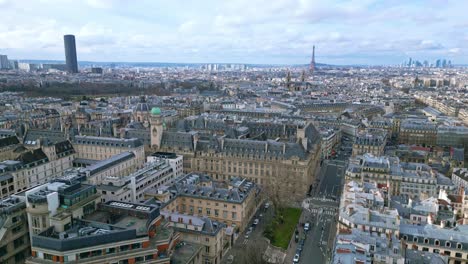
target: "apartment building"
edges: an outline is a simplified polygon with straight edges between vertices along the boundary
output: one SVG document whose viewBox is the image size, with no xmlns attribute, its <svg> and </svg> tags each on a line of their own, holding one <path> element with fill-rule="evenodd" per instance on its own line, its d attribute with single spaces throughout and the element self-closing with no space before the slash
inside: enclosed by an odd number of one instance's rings
<svg viewBox="0 0 468 264">
<path fill-rule="evenodd" d="M 339 212 L 338 229 L 342 231 L 350 231 L 354 228 L 370 234 L 374 233 L 378 235 L 386 235 L 390 236 L 399 234 L 400 218 L 398 211 L 384 206 L 384 194 L 378 189 L 376 184 L 366 183 L 361 184 L 353 181 L 351 181 L 344 186 L 343 193 L 340 203 Z"/>
<path fill-rule="evenodd" d="M 339 129 L 327 128 L 320 128 L 319 131 L 322 139 L 321 140 L 321 158 L 324 159 L 329 159 L 332 155 L 335 148 L 340 142 L 341 138 L 341 132 Z"/>
<path fill-rule="evenodd" d="M 462 190 L 468 190 L 468 169 L 466 168 L 454 168 L 452 173 L 452 177 L 451 178 L 453 183 L 454 183 L 458 190 L 464 189 Z"/>
<path fill-rule="evenodd" d="M 176 153 L 160 152 L 156 152 L 146 157 L 147 158 L 146 162 L 151 162 L 159 160 L 163 160 L 167 161 L 172 168 L 174 173 L 175 173 L 175 178 L 177 178 L 183 175 L 184 171 L 183 170 L 183 156 L 181 155 L 177 155 Z"/>
<path fill-rule="evenodd" d="M 202 244 L 202 249 L 201 253 L 202 259 L 202 263 L 207 264 L 215 264 L 220 263 L 224 254 L 230 247 L 230 239 L 225 236 L 225 224 L 210 219 L 206 217 L 200 217 L 177 213 L 173 213 L 162 210 L 161 214 L 167 222 L 167 226 L 180 233 L 181 239 L 185 242 Z"/>
<path fill-rule="evenodd" d="M 96 210 L 81 218 L 75 218 L 73 222 L 64 229 L 59 225 L 52 225 L 41 232 L 32 235 L 31 239 L 32 257 L 25 262 L 29 264 L 76 262 L 89 264 L 106 263 L 148 263 L 169 264 L 171 254 L 180 237 L 173 230 L 160 226 L 161 220 L 158 207 L 154 205 L 127 203 L 110 201 L 105 203 L 101 203 Z"/>
<path fill-rule="evenodd" d="M 412 119 L 405 119 L 401 121 L 398 139 L 400 143 L 405 144 L 412 144 L 430 146 L 435 146 L 437 143 L 437 128 L 436 124 L 434 124 L 426 120 Z"/>
<path fill-rule="evenodd" d="M 15 196 L 26 202 L 26 209 L 29 225 L 29 230 L 31 235 L 39 234 L 53 225 L 60 233 L 69 228 L 73 223 L 74 219 L 80 219 L 95 211 L 99 200 L 99 196 L 96 192 L 96 186 L 84 184 L 74 179 L 59 179 L 36 187 L 15 195 Z"/>
<path fill-rule="evenodd" d="M 0 138 L 0 160 L 9 160 L 13 159 L 17 157 L 19 153 L 17 152 L 22 152 L 20 142 L 16 136 L 10 136 L 8 137 Z"/>
<path fill-rule="evenodd" d="M 85 176 L 87 182 L 94 185 L 98 185 L 102 183 L 106 177 L 122 177 L 131 173 L 136 170 L 139 166 L 139 162 L 134 152 L 123 152 L 110 157 L 110 158 L 99 161 L 98 162 L 80 170 L 80 175 Z"/>
<path fill-rule="evenodd" d="M 372 263 L 377 264 L 385 264 L 389 263 L 400 264 L 404 264 L 405 262 L 404 252 L 401 247 L 400 240 L 394 235 L 392 236 L 390 241 L 383 237 L 375 235 L 370 235 L 366 232 L 355 228 L 349 233 L 338 234 L 335 245 L 333 249 L 333 258 L 331 262 L 333 264 L 355 263 L 370 264 Z"/>
<path fill-rule="evenodd" d="M 177 180 L 175 184 L 167 188 L 163 188 L 146 193 L 147 198 L 153 197 L 163 202 L 163 210 L 174 213 L 177 212 L 191 215 L 207 217 L 211 219 L 235 228 L 241 231 L 248 227 L 248 223 L 261 203 L 262 199 L 259 188 L 253 183 L 245 179 L 234 179 L 226 185 L 219 185 L 208 176 L 199 174 L 191 173 Z"/>
<path fill-rule="evenodd" d="M 426 164 L 418 163 L 411 163 L 401 162 L 397 157 L 385 156 L 374 156 L 370 154 L 364 154 L 351 159 L 345 174 L 346 181 L 356 181 L 374 183 L 380 188 L 387 189 L 390 195 L 404 195 L 413 199 L 418 198 L 425 199 L 429 197 L 436 197 L 441 188 L 450 192 L 455 192 L 455 187 L 449 179 L 436 171 Z"/>
<path fill-rule="evenodd" d="M 137 161 L 136 163 L 139 168 L 144 164 L 145 160 L 144 146 L 142 142 L 138 138 L 125 139 L 106 137 L 82 136 L 75 136 L 73 139 L 73 145 L 76 151 L 76 159 L 99 160 L 103 160 L 111 158 L 113 156 L 120 154 L 124 152 L 133 152 Z"/>
<path fill-rule="evenodd" d="M 438 254 L 448 257 L 448 264 L 464 264 L 468 263 L 468 226 L 463 225 L 450 229 L 443 228 L 435 225 L 414 225 L 402 224 L 400 227 L 400 232 L 399 237 L 409 249 Z"/>
<path fill-rule="evenodd" d="M 2 190 L 2 197 L 6 197 L 15 193 L 37 185 L 45 183 L 51 179 L 59 177 L 63 175 L 64 171 L 72 167 L 72 163 L 75 154 L 75 150 L 69 141 L 64 141 L 54 144 L 42 145 L 42 147 L 21 153 L 15 160 L 7 160 L 0 162 L 0 173 L 2 174 L 0 183 Z"/>
<path fill-rule="evenodd" d="M 174 172 L 174 168 L 166 159 L 152 159 L 152 162 L 145 163 L 144 167 L 137 171 L 125 176 L 108 176 L 103 179 L 101 183 L 96 186 L 97 190 L 101 195 L 101 201 L 104 202 L 111 200 L 129 202 L 140 202 L 144 200 L 144 194 L 151 189 L 156 189 L 162 186 L 173 184 L 176 178 L 176 174 Z"/>
<path fill-rule="evenodd" d="M 362 155 L 366 153 L 369 153 L 375 156 L 380 156 L 384 154 L 384 150 L 388 139 L 388 133 L 386 130 L 373 128 L 374 129 L 367 129 L 358 133 L 353 143 L 352 156 Z"/>
<path fill-rule="evenodd" d="M 7 264 L 23 263 L 26 258 L 30 255 L 30 244 L 26 211 L 26 203 L 17 198 L 11 197 L 0 200 L 0 263 Z"/>
</svg>

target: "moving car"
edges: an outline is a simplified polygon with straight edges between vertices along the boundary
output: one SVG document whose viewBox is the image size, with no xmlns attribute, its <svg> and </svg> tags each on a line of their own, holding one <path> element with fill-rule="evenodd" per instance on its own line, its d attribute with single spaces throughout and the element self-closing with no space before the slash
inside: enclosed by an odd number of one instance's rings
<svg viewBox="0 0 468 264">
<path fill-rule="evenodd" d="M 234 260 L 234 256 L 233 255 L 229 255 L 227 258 L 227 264 L 232 264 Z"/>
<path fill-rule="evenodd" d="M 264 208 L 267 209 L 268 209 L 270 205 L 267 201 L 267 204 L 266 202 Z"/>
<path fill-rule="evenodd" d="M 306 231 L 310 230 L 310 223 L 308 222 L 306 222 L 304 226 L 304 230 Z"/>
</svg>

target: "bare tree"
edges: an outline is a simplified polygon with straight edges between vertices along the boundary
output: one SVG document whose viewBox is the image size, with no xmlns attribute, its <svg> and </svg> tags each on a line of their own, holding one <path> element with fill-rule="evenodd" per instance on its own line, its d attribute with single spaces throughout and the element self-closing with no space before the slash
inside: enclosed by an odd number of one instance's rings
<svg viewBox="0 0 468 264">
<path fill-rule="evenodd" d="M 242 254 L 237 256 L 239 258 L 233 262 L 235 263 L 244 264 L 267 264 L 268 262 L 263 259 L 263 253 L 266 249 L 261 246 L 263 244 L 261 243 L 256 243 L 253 240 L 251 244 L 250 242 L 246 247 Z"/>
</svg>

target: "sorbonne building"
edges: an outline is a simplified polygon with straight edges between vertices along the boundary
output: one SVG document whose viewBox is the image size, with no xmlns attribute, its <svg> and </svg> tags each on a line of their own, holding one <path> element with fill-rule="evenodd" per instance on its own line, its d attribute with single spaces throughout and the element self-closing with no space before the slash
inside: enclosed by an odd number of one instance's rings
<svg viewBox="0 0 468 264">
<path fill-rule="evenodd" d="M 216 180 L 227 180 L 236 176 L 246 178 L 262 186 L 280 194 L 282 198 L 298 201 L 304 198 L 315 178 L 315 172 L 320 160 L 320 134 L 312 124 L 304 121 L 298 122 L 293 132 L 286 137 L 273 139 L 252 137 L 222 135 L 201 129 L 191 128 L 187 130 L 176 129 L 168 130 L 165 126 L 159 108 L 152 108 L 150 120 L 151 130 L 151 145 L 154 150 L 175 152 L 184 156 L 184 171 L 189 172 L 193 171 L 207 174 Z M 266 132 L 273 122 L 263 121 Z M 240 126 L 235 129 L 241 134 L 243 130 L 249 128 Z M 258 131 L 258 125 L 254 128 Z"/>
</svg>

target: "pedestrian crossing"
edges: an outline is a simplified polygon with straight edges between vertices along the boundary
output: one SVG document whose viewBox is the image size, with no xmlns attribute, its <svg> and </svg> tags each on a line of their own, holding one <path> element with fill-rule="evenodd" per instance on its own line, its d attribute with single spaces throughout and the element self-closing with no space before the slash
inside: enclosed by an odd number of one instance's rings
<svg viewBox="0 0 468 264">
<path fill-rule="evenodd" d="M 339 202 L 337 201 L 329 198 L 317 197 L 312 197 L 307 199 L 309 199 L 309 200 L 314 201 L 329 202 Z M 311 201 L 307 201 L 309 202 Z"/>
<path fill-rule="evenodd" d="M 245 240 L 241 243 L 244 245 L 247 245 L 249 241 L 248 239 L 243 239 Z"/>
<path fill-rule="evenodd" d="M 332 210 L 324 210 L 320 208 L 313 208 L 309 210 L 311 211 L 310 212 L 314 214 L 328 215 L 332 216 L 336 215 L 336 212 Z"/>
</svg>

